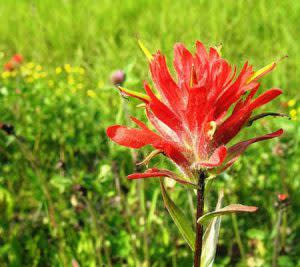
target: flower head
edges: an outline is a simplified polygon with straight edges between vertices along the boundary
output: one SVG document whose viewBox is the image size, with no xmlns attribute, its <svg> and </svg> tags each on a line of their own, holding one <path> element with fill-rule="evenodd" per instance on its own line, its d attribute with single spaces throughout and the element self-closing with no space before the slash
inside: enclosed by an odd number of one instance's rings
<svg viewBox="0 0 300 267">
<path fill-rule="evenodd" d="M 23 56 L 19 54 L 14 54 L 16 55 L 13 55 L 11 59 L 6 63 L 4 65 L 4 69 L 7 71 L 12 71 L 18 67 L 23 61 Z"/>
<path fill-rule="evenodd" d="M 126 75 L 124 71 L 122 70 L 117 70 L 113 72 L 110 77 L 111 83 L 115 85 L 119 85 L 123 84 L 126 78 Z"/>
<path fill-rule="evenodd" d="M 118 144 L 132 148 L 139 148 L 149 145 L 162 152 L 178 166 L 182 173 L 179 178 L 175 173 L 165 170 L 151 169 L 142 174 L 134 174 L 128 178 L 168 177 L 181 181 L 194 181 L 195 174 L 201 169 L 211 170 L 215 172 L 220 172 L 231 166 L 246 149 L 252 143 L 276 137 L 282 134 L 282 130 L 244 141 L 228 147 L 228 143 L 235 137 L 250 120 L 253 111 L 272 100 L 282 93 L 280 89 L 271 89 L 256 97 L 255 96 L 260 85 L 259 79 L 276 67 L 276 61 L 258 71 L 254 71 L 252 66 L 246 62 L 239 72 L 224 59 L 220 55 L 217 49 L 211 47 L 208 51 L 201 42 L 196 41 L 196 51 L 193 55 L 183 44 L 176 44 L 174 48 L 174 68 L 178 79 L 173 78 L 168 69 L 165 56 L 159 51 L 152 56 L 144 46 L 141 47 L 149 59 L 150 70 L 156 93 L 146 81 L 144 87 L 146 94 L 139 93 L 120 87 L 120 91 L 124 94 L 143 101 L 148 119 L 156 131 L 151 130 L 142 122 L 133 117 L 132 119 L 138 128 L 129 128 L 125 126 L 117 125 L 112 126 L 107 129 L 107 135 Z"/>
</svg>

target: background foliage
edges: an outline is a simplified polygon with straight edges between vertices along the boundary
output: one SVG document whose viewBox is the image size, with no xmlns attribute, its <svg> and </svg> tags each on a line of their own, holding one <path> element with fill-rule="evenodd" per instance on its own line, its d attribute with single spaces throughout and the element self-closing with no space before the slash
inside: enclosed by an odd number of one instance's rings
<svg viewBox="0 0 300 267">
<path fill-rule="evenodd" d="M 254 214 L 223 218 L 216 266 L 259 266 L 271 266 L 278 213 L 277 193 L 289 193 L 291 203 L 284 213 L 280 233 L 280 248 L 279 267 L 299 266 L 300 240 L 299 150 L 300 132 L 298 116 L 300 112 L 299 97 L 300 66 L 299 61 L 300 1 L 245 1 L 175 1 L 67 0 L 7 0 L 0 8 L 0 59 L 3 64 L 15 53 L 21 53 L 26 61 L 16 72 L 8 73 L 3 71 L 0 78 L 0 120 L 14 126 L 16 135 L 0 134 L 0 266 L 96 266 L 191 266 L 191 254 L 164 208 L 158 184 L 155 180 L 128 182 L 125 177 L 135 169 L 134 165 L 143 155 L 111 143 L 105 136 L 106 126 L 116 123 L 128 123 L 128 114 L 133 114 L 144 121 L 143 110 L 135 108 L 137 103 L 122 99 L 109 81 L 109 74 L 116 69 L 124 69 L 127 76 L 125 87 L 142 89 L 142 81 L 149 78 L 147 63 L 136 42 L 136 36 L 140 37 L 151 51 L 162 50 L 171 62 L 173 43 L 180 41 L 192 48 L 196 38 L 208 45 L 223 44 L 223 56 L 239 67 L 246 60 L 258 68 L 287 54 L 289 58 L 283 61 L 263 82 L 264 89 L 274 86 L 284 89 L 284 95 L 265 110 L 290 113 L 292 120 L 278 119 L 266 119 L 245 130 L 245 135 L 261 134 L 282 127 L 287 131 L 282 138 L 253 145 L 232 169 L 217 179 L 207 205 L 207 209 L 215 206 L 217 189 L 225 188 L 225 204 L 233 202 L 260 206 L 260 211 Z M 193 193 L 178 185 L 174 187 L 170 184 L 171 196 L 193 220 Z M 164 164 L 161 157 L 154 165 Z"/>
</svg>

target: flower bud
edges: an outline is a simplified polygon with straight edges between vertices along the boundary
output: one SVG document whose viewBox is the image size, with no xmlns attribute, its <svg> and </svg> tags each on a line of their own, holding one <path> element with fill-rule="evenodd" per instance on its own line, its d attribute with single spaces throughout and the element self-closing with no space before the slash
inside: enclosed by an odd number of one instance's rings
<svg viewBox="0 0 300 267">
<path fill-rule="evenodd" d="M 112 84 L 116 85 L 120 85 L 123 84 L 126 78 L 126 75 L 124 71 L 122 70 L 118 70 L 114 71 L 111 75 L 110 79 L 111 79 Z"/>
</svg>

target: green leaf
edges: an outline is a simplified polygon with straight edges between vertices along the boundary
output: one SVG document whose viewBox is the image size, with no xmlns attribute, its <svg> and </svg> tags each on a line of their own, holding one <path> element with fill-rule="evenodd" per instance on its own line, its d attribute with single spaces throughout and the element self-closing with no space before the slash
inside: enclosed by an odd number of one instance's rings
<svg viewBox="0 0 300 267">
<path fill-rule="evenodd" d="M 221 221 L 221 216 L 217 216 L 211 221 L 206 230 L 203 237 L 202 257 L 201 258 L 201 267 L 212 267 L 215 257 L 217 244 L 218 242 L 219 232 Z M 217 206 L 216 205 L 216 210 L 220 209 L 222 204 L 223 196 L 223 190 L 219 195 Z"/>
<path fill-rule="evenodd" d="M 192 250 L 193 252 L 194 250 L 195 238 L 195 234 L 189 220 L 188 220 L 184 214 L 175 204 L 171 199 L 167 193 L 162 180 L 160 178 L 160 184 L 163 198 L 165 205 L 173 220 L 176 225 L 186 241 Z"/>
<path fill-rule="evenodd" d="M 199 218 L 197 221 L 197 223 L 203 224 L 207 222 L 209 220 L 217 216 L 219 216 L 234 213 L 249 212 L 253 212 L 257 211 L 258 208 L 254 206 L 247 206 L 239 204 L 233 204 L 229 205 L 220 209 L 216 210 L 212 212 L 207 213 Z"/>
</svg>

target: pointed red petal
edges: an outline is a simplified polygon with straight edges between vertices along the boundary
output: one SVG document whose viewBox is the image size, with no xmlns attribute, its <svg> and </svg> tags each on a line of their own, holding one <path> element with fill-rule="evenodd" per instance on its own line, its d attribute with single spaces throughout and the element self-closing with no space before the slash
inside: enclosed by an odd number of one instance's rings
<svg viewBox="0 0 300 267">
<path fill-rule="evenodd" d="M 278 130 L 274 132 L 258 137 L 243 141 L 234 145 L 228 149 L 228 150 L 225 167 L 221 170 L 224 170 L 231 166 L 238 158 L 248 147 L 250 145 L 256 142 L 257 142 L 274 138 L 279 136 L 283 134 L 283 130 L 281 129 Z"/>
<path fill-rule="evenodd" d="M 146 145 L 155 143 L 156 142 L 161 138 L 154 133 L 149 130 L 141 129 L 134 129 L 119 125 L 115 125 L 110 127 L 107 130 L 107 134 L 109 138 L 120 145 L 132 148 L 140 148 Z"/>
<path fill-rule="evenodd" d="M 193 61 L 193 57 L 191 53 L 187 50 L 183 44 L 179 43 L 174 46 L 174 59 L 173 64 L 175 69 L 177 73 L 178 81 L 179 86 L 181 90 L 188 90 L 190 83 L 192 72 Z"/>
<path fill-rule="evenodd" d="M 135 123 L 141 128 L 145 130 L 149 130 L 146 124 L 136 118 L 132 116 L 130 116 L 130 119 Z"/>
<path fill-rule="evenodd" d="M 207 59 L 208 57 L 206 49 L 204 45 L 199 41 L 197 41 L 196 44 L 196 56 L 202 61 L 208 60 Z"/>
<path fill-rule="evenodd" d="M 182 106 L 183 99 L 182 90 L 180 90 L 175 82 L 172 77 L 169 71 L 167 66 L 165 57 L 159 52 L 154 56 L 154 58 L 150 64 L 150 69 L 152 77 L 153 80 L 159 92 L 163 99 L 167 102 L 169 107 L 173 109 L 172 110 L 176 112 L 178 108 Z M 175 109 L 172 108 L 175 107 Z"/>
<path fill-rule="evenodd" d="M 184 131 L 183 127 L 182 122 L 178 117 L 176 113 L 174 112 L 167 106 L 158 99 L 153 93 L 148 84 L 144 83 L 144 87 L 147 93 L 150 97 L 151 99 L 149 103 L 148 102 L 148 107 L 152 110 L 153 114 L 161 121 L 176 132 L 178 134 L 183 132 Z M 175 104 L 174 107 L 176 108 Z"/>
<path fill-rule="evenodd" d="M 249 119 L 251 116 L 251 112 L 245 108 L 234 113 L 221 124 L 217 129 L 215 134 L 214 139 L 216 146 L 218 146 L 222 144 L 226 144 L 237 135 L 237 134 L 242 128 Z"/>
<path fill-rule="evenodd" d="M 212 168 L 221 165 L 225 159 L 226 158 L 227 150 L 225 146 L 220 146 L 220 147 L 216 149 L 209 159 L 210 160 L 206 161 L 200 162 L 200 165 L 205 167 Z"/>
<path fill-rule="evenodd" d="M 253 110 L 271 101 L 275 98 L 281 94 L 282 94 L 282 91 L 280 89 L 274 88 L 276 89 L 271 89 L 265 92 L 258 97 L 251 103 L 249 108 L 252 110 Z"/>
</svg>

